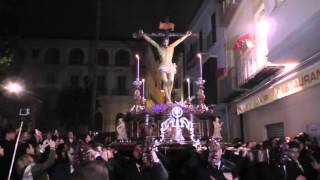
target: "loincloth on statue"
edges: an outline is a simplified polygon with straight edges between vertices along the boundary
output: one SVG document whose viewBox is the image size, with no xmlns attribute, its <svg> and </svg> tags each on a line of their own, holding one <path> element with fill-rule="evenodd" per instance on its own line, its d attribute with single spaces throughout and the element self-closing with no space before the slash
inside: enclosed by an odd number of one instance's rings
<svg viewBox="0 0 320 180">
<path fill-rule="evenodd" d="M 170 64 L 160 64 L 159 69 L 161 73 L 165 73 L 172 74 L 170 73 L 176 74 L 176 64 L 174 63 Z"/>
</svg>

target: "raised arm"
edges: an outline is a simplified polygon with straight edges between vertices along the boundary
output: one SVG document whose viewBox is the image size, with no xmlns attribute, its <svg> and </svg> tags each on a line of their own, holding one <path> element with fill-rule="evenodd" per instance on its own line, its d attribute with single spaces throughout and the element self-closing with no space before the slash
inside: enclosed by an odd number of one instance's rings
<svg viewBox="0 0 320 180">
<path fill-rule="evenodd" d="M 171 44 L 169 45 L 174 48 L 175 47 L 181 43 L 182 42 L 188 37 L 192 34 L 189 30 L 186 34 Z"/>
<path fill-rule="evenodd" d="M 160 48 L 160 46 L 152 39 L 141 30 L 140 29 L 139 33 L 145 40 L 153 46 L 157 48 Z"/>
</svg>

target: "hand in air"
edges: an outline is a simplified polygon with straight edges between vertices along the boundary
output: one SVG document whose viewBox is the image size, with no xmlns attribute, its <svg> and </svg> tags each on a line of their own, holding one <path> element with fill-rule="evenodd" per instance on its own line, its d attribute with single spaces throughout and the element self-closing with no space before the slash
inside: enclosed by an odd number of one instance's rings
<svg viewBox="0 0 320 180">
<path fill-rule="evenodd" d="M 191 31 L 187 31 L 186 34 L 188 36 L 192 35 L 192 32 Z"/>
<path fill-rule="evenodd" d="M 139 35 L 143 35 L 144 33 L 145 32 L 141 29 L 140 31 L 139 29 Z"/>
</svg>

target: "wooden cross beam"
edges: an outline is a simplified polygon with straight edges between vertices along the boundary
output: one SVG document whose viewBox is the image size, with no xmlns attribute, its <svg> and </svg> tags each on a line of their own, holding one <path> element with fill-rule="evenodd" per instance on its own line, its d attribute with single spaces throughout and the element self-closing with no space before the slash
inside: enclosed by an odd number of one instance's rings
<svg viewBox="0 0 320 180">
<path fill-rule="evenodd" d="M 174 23 L 168 22 L 160 22 L 159 25 L 159 29 L 163 31 L 159 32 L 149 33 L 143 33 L 151 37 L 181 37 L 185 35 L 185 33 L 181 33 L 171 32 L 169 31 L 174 31 L 175 25 Z M 134 34 L 133 32 L 133 38 L 137 39 L 140 38 L 141 38 L 141 34 L 139 32 L 135 32 Z M 192 36 L 196 37 L 199 35 L 196 33 L 192 33 L 191 37 Z"/>
</svg>

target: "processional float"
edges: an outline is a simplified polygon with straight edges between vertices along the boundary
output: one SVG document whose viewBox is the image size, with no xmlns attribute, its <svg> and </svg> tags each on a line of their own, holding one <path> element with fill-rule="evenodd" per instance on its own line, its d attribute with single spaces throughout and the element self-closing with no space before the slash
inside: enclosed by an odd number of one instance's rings
<svg viewBox="0 0 320 180">
<path fill-rule="evenodd" d="M 146 100 L 144 87 L 146 82 L 140 78 L 140 57 L 136 54 L 137 65 L 135 82 L 133 81 L 134 90 L 133 99 L 133 105 L 129 112 L 123 118 L 123 122 L 116 127 L 118 140 L 110 145 L 118 148 L 135 144 L 137 142 L 148 142 L 159 147 L 179 148 L 188 145 L 199 145 L 203 141 L 214 139 L 218 141 L 222 140 L 221 133 L 220 134 L 222 123 L 215 119 L 220 115 L 213 109 L 209 110 L 205 103 L 204 85 L 205 81 L 202 77 L 202 54 L 198 53 L 199 65 L 199 77 L 195 82 L 198 88 L 196 96 L 197 101 L 196 105 L 192 103 L 190 93 L 190 79 L 187 79 L 188 87 L 188 97 L 185 102 L 181 103 L 176 102 L 174 103 L 171 102 L 171 97 L 167 98 L 167 102 L 163 104 L 157 104 L 149 108 L 146 107 Z M 171 68 L 174 64 L 171 59 L 164 61 L 161 60 L 161 53 L 173 53 L 174 47 L 170 49 L 170 45 L 180 43 L 189 36 L 197 36 L 197 34 L 192 34 L 189 32 L 185 34 L 172 32 L 174 28 L 174 24 L 169 22 L 161 22 L 159 28 L 163 32 L 155 33 L 145 33 L 142 31 L 133 34 L 133 38 L 144 38 L 152 45 L 157 48 L 160 57 L 161 63 L 159 68 L 160 72 L 169 75 L 176 72 Z M 151 39 L 153 37 L 169 38 L 172 37 L 180 37 L 177 41 L 165 47 L 161 46 Z M 170 87 L 174 85 L 169 83 L 167 88 L 170 94 L 165 94 L 171 96 Z M 163 67 L 167 66 L 169 70 L 161 69 L 161 65 Z M 118 138 L 120 137 L 126 137 L 126 139 Z M 168 85 L 164 82 L 164 86 Z"/>
</svg>

